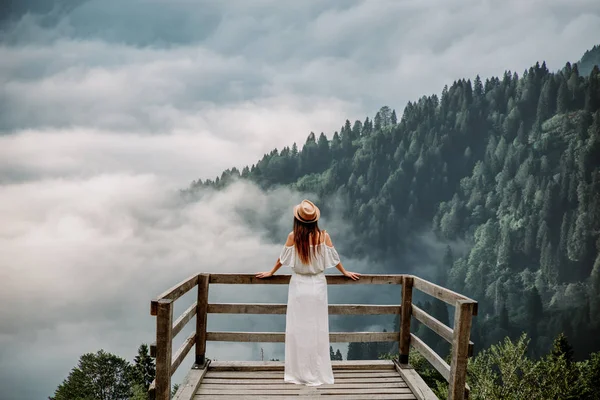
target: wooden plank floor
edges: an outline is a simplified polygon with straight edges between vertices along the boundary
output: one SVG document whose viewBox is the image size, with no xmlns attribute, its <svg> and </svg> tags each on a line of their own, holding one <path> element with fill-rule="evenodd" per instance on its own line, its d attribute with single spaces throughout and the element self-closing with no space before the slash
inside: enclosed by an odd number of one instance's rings
<svg viewBox="0 0 600 400">
<path fill-rule="evenodd" d="M 333 367 L 335 383 L 331 385 L 323 385 L 316 387 L 310 387 L 283 382 L 283 362 L 226 362 L 212 361 L 207 370 L 193 399 L 200 400 L 210 399 L 221 400 L 300 399 L 322 398 L 352 400 L 372 399 L 376 400 L 391 399 L 417 399 L 406 382 L 400 374 L 392 361 L 384 360 L 372 361 L 341 361 L 333 362 Z"/>
</svg>

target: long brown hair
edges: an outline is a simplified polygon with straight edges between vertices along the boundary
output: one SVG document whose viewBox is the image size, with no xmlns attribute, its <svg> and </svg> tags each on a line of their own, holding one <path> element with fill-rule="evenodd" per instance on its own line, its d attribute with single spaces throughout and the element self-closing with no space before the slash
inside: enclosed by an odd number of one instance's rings
<svg viewBox="0 0 600 400">
<path fill-rule="evenodd" d="M 307 265 L 315 255 L 315 251 L 320 252 L 320 246 L 317 246 L 320 239 L 321 230 L 319 228 L 317 221 L 309 223 L 303 222 L 294 217 L 294 224 L 293 228 L 294 238 L 294 245 L 301 262 Z M 310 245 L 314 246 L 312 252 Z"/>
</svg>

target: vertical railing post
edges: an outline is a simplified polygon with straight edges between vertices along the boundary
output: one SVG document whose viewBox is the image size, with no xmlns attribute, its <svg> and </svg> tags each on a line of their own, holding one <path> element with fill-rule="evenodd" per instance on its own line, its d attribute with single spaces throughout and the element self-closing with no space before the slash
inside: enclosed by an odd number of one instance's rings
<svg viewBox="0 0 600 400">
<path fill-rule="evenodd" d="M 169 400 L 171 390 L 172 335 L 173 313 L 173 301 L 169 299 L 158 300 L 157 308 L 156 353 L 156 400 Z"/>
<path fill-rule="evenodd" d="M 466 385 L 466 377 L 469 348 L 469 340 L 472 321 L 472 317 L 475 312 L 476 302 L 465 300 L 457 300 L 455 313 L 452 346 L 452 356 L 450 369 L 449 390 L 449 400 L 462 400 L 467 397 L 465 385 Z"/>
<path fill-rule="evenodd" d="M 202 368 L 206 361 L 206 343 L 207 321 L 209 282 L 210 274 L 199 274 L 198 277 L 197 311 L 196 320 L 196 326 L 195 363 L 197 368 Z"/>
<path fill-rule="evenodd" d="M 399 364 L 408 364 L 410 345 L 410 329 L 412 310 L 412 300 L 413 278 L 412 276 L 404 276 L 402 283 L 402 296 L 401 313 L 400 328 L 399 351 Z"/>
</svg>

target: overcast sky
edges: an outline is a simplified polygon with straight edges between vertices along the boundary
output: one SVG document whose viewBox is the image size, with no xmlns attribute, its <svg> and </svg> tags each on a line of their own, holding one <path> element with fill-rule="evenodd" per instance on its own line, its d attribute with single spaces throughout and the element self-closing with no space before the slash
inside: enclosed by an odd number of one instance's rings
<svg viewBox="0 0 600 400">
<path fill-rule="evenodd" d="M 275 219 L 275 228 L 283 236 L 291 226 L 288 211 L 304 195 L 283 190 L 265 193 L 249 185 L 237 185 L 222 193 L 205 195 L 197 202 L 183 205 L 176 192 L 197 178 L 213 178 L 224 169 L 251 164 L 273 148 L 303 142 L 310 131 L 324 132 L 330 137 L 346 120 L 365 119 L 386 104 L 400 113 L 406 103 L 425 94 L 438 93 L 455 79 L 498 76 L 508 69 L 520 73 L 536 62 L 545 60 L 552 71 L 576 60 L 600 40 L 600 3 L 596 0 L 538 0 L 492 1 L 458 0 L 284 1 L 104 0 L 74 1 L 16 0 L 0 16 L 0 306 L 0 399 L 45 399 L 68 373 L 82 353 L 105 348 L 131 360 L 139 343 L 150 340 L 154 323 L 148 312 L 149 300 L 160 291 L 190 274 L 203 271 L 253 272 L 271 267 L 282 245 L 269 240 L 265 221 Z M 275 288 L 268 296 L 259 290 L 240 293 L 226 288 L 214 293 L 231 301 L 285 301 L 285 288 Z M 214 358 L 255 359 L 257 346 L 210 347 Z M 350 233 L 344 222 L 334 215 L 324 217 L 341 244 Z M 256 320 L 245 318 L 241 330 L 256 327 Z M 282 347 L 270 346 L 269 356 L 281 356 Z M 348 260 L 349 264 L 365 273 L 361 260 Z M 254 208 L 260 217 L 252 222 L 245 215 Z M 282 320 L 267 323 L 275 329 L 282 328 Z"/>
</svg>

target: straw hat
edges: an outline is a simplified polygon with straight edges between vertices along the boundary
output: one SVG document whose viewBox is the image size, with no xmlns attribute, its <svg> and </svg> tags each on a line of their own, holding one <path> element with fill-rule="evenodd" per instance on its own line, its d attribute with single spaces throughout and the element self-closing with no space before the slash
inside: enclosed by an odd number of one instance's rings
<svg viewBox="0 0 600 400">
<path fill-rule="evenodd" d="M 311 223 L 315 222 L 319 219 L 320 215 L 320 210 L 315 204 L 310 201 L 305 199 L 299 204 L 294 207 L 294 216 L 300 221 L 306 223 Z"/>
</svg>

